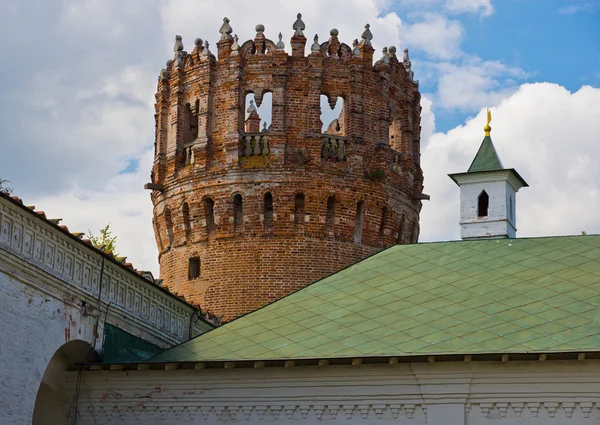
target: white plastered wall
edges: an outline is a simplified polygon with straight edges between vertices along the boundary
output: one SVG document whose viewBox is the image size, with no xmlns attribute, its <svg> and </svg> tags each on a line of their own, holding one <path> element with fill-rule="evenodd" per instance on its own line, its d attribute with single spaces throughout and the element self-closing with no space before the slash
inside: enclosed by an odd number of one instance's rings
<svg viewBox="0 0 600 425">
<path fill-rule="evenodd" d="M 597 425 L 600 421 L 600 362 L 592 360 L 552 361 L 521 362 L 476 362 L 410 363 L 345 366 L 329 366 L 170 370 L 89 371 L 85 373 L 79 400 L 79 425 L 138 424 L 152 425 L 165 424 L 365 424 L 464 425 L 542 425 Z M 66 379 L 72 389 L 75 379 L 73 375 Z"/>
</svg>

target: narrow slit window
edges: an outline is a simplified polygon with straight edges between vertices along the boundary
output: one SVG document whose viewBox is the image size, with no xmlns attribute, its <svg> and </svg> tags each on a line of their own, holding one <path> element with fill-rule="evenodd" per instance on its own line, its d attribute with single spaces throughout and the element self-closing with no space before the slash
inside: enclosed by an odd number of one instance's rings
<svg viewBox="0 0 600 425">
<path fill-rule="evenodd" d="M 294 222 L 295 226 L 300 226 L 304 223 L 305 209 L 305 198 L 304 194 L 300 193 L 295 195 L 294 208 Z"/>
<path fill-rule="evenodd" d="M 210 198 L 205 198 L 203 202 L 205 213 L 206 224 L 207 232 L 211 233 L 215 230 L 214 209 L 214 201 Z"/>
<path fill-rule="evenodd" d="M 396 243 L 401 243 L 403 238 L 405 223 L 406 219 L 405 214 L 402 214 L 400 220 L 397 237 Z"/>
<path fill-rule="evenodd" d="M 174 237 L 173 225 L 171 213 L 169 208 L 168 207 L 165 211 L 165 222 L 167 229 L 169 243 L 171 246 L 173 245 Z"/>
<path fill-rule="evenodd" d="M 188 261 L 188 279 L 194 279 L 200 277 L 201 265 L 200 258 L 198 257 L 191 257 Z"/>
<path fill-rule="evenodd" d="M 243 200 L 241 194 L 236 194 L 233 199 L 234 227 L 234 232 L 238 232 L 242 228 L 243 224 Z"/>
<path fill-rule="evenodd" d="M 271 230 L 273 225 L 273 197 L 271 193 L 267 192 L 264 196 L 264 226 L 265 230 Z"/>
<path fill-rule="evenodd" d="M 489 197 L 485 190 L 483 191 L 482 191 L 478 198 L 478 217 L 487 217 L 488 215 L 489 201 Z"/>
<path fill-rule="evenodd" d="M 387 221 L 388 211 L 387 207 L 383 207 L 381 215 L 381 218 L 379 231 L 378 238 L 379 242 L 382 242 L 384 237 L 385 229 L 387 225 Z"/>
<path fill-rule="evenodd" d="M 355 220 L 354 237 L 354 243 L 360 243 L 362 239 L 362 235 L 364 218 L 364 201 L 359 201 L 357 205 Z"/>
<path fill-rule="evenodd" d="M 513 221 L 514 219 L 514 212 L 513 201 L 512 196 L 510 196 L 509 201 L 509 212 L 510 220 Z"/>
<path fill-rule="evenodd" d="M 332 195 L 328 197 L 327 201 L 326 224 L 326 232 L 331 233 L 329 232 L 333 232 L 334 228 L 335 220 L 335 206 L 336 202 L 335 199 L 335 195 Z"/>
<path fill-rule="evenodd" d="M 183 220 L 184 224 L 184 228 L 186 236 L 186 238 L 189 237 L 190 231 L 191 233 L 191 228 L 189 210 L 189 206 L 187 202 L 183 204 L 182 209 Z"/>
</svg>

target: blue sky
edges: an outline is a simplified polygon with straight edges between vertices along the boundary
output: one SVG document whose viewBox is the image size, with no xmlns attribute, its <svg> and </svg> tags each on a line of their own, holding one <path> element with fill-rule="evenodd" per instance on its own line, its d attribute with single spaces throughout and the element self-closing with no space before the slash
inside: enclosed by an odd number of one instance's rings
<svg viewBox="0 0 600 425">
<path fill-rule="evenodd" d="M 154 96 L 158 74 L 172 54 L 174 35 L 181 34 L 187 50 L 197 36 L 209 41 L 213 50 L 225 15 L 242 42 L 255 36 L 255 24 L 265 24 L 265 35 L 273 40 L 281 30 L 287 50 L 297 12 L 302 12 L 309 41 L 317 33 L 324 42 L 333 26 L 339 30 L 339 40 L 348 44 L 361 35 L 365 22 L 371 24 L 376 61 L 384 46 L 396 45 L 399 53 L 407 46 L 422 93 L 422 161 L 426 192 L 432 196 L 421 212 L 421 240 L 446 240 L 459 238 L 458 190 L 446 174 L 466 170 L 481 143 L 485 107 L 493 108 L 492 137 L 505 166 L 516 168 L 532 187 L 519 191 L 518 222 L 520 236 L 600 233 L 600 220 L 588 211 L 600 211 L 600 147 L 597 124 L 600 120 L 600 0 L 327 0 L 305 0 L 301 3 L 284 0 L 262 0 L 263 8 L 245 0 L 24 0 L 0 3 L 0 55 L 8 60 L 0 70 L 0 178 L 9 179 L 17 195 L 76 231 L 97 230 L 110 223 L 118 237 L 118 248 L 139 268 L 158 272 L 157 254 L 151 222 L 152 210 L 149 194 L 141 188 L 149 180 L 154 139 Z"/>
</svg>

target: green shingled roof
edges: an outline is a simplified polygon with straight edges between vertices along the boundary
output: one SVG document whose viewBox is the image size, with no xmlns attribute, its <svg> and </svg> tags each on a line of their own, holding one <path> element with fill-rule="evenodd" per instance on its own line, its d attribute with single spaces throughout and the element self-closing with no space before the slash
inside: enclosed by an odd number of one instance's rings
<svg viewBox="0 0 600 425">
<path fill-rule="evenodd" d="M 226 361 L 456 354 L 596 351 L 600 350 L 600 235 L 447 242 L 394 246 L 274 303 L 155 356 L 151 361 Z"/>
<path fill-rule="evenodd" d="M 471 165 L 468 170 L 468 172 L 475 172 L 497 170 L 503 169 L 503 166 L 493 144 L 490 136 L 485 136 L 483 141 Z"/>
</svg>

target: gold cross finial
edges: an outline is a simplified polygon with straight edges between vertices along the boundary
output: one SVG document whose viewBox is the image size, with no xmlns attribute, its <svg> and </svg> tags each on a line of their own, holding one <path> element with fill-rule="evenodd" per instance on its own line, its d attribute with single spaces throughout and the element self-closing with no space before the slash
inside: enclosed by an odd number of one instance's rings
<svg viewBox="0 0 600 425">
<path fill-rule="evenodd" d="M 485 136 L 490 136 L 490 133 L 492 129 L 489 125 L 492 119 L 491 112 L 489 108 L 487 108 L 487 122 L 485 127 L 484 128 Z"/>
</svg>

